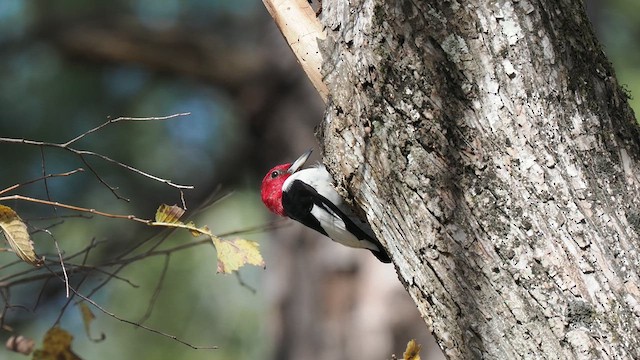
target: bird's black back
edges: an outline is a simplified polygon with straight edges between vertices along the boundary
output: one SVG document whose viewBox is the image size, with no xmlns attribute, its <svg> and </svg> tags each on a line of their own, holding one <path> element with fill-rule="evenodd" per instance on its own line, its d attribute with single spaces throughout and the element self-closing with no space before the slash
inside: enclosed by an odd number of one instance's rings
<svg viewBox="0 0 640 360">
<path fill-rule="evenodd" d="M 282 199 L 282 203 L 285 215 L 321 233 L 327 237 L 328 235 L 321 225 L 317 218 L 311 212 L 314 205 L 330 213 L 337 215 L 344 223 L 347 230 L 361 240 L 366 240 L 376 245 L 379 251 L 369 249 L 381 262 L 388 263 L 391 261 L 388 255 L 378 240 L 368 234 L 353 222 L 354 221 L 328 199 L 320 194 L 311 185 L 299 180 L 294 180 L 286 191 L 283 191 Z"/>
</svg>

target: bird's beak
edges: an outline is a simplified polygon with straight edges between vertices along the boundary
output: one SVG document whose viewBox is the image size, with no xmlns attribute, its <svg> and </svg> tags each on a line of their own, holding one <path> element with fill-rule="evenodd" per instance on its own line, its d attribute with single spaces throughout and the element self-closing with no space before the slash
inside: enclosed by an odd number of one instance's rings
<svg viewBox="0 0 640 360">
<path fill-rule="evenodd" d="M 287 172 L 292 174 L 299 170 L 304 164 L 311 154 L 313 150 L 309 149 L 297 159 L 295 161 L 289 168 Z"/>
</svg>

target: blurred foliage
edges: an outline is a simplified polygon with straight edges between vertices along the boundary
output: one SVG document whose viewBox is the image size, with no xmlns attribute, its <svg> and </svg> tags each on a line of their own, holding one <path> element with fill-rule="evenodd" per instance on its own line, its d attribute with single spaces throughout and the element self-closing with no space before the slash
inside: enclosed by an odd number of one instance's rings
<svg viewBox="0 0 640 360">
<path fill-rule="evenodd" d="M 636 0 L 615 0 L 609 1 L 587 0 L 586 5 L 598 36 L 599 37 L 607 55 L 614 66 L 618 82 L 627 89 L 631 97 L 630 103 L 636 114 L 640 113 L 640 59 L 640 16 L 640 3 Z"/>
<path fill-rule="evenodd" d="M 262 51 L 263 31 L 260 25 L 269 21 L 260 1 L 236 0 L 188 0 L 84 2 L 80 1 L 0 1 L 0 136 L 55 142 L 63 142 L 104 122 L 108 116 L 159 116 L 190 111 L 190 117 L 155 123 L 120 123 L 90 135 L 76 146 L 92 150 L 177 183 L 194 185 L 197 189 L 185 195 L 191 209 L 208 197 L 220 179 L 237 170 L 224 161 L 237 150 L 246 137 L 244 124 L 237 118 L 249 104 L 241 103 L 223 88 L 190 77 L 164 73 L 133 64 L 118 64 L 80 59 L 61 51 L 46 35 L 51 26 L 95 19 L 126 18 L 151 29 L 183 28 L 194 33 L 210 33 L 257 52 Z M 220 346 L 219 350 L 193 350 L 179 343 L 111 318 L 96 309 L 92 332 L 106 334 L 106 341 L 95 343 L 85 336 L 81 312 L 72 304 L 60 321 L 60 326 L 72 332 L 74 352 L 86 359 L 176 358 L 185 359 L 264 359 L 269 350 L 264 332 L 265 312 L 260 269 L 242 270 L 243 281 L 258 288 L 255 294 L 232 276 L 217 275 L 214 248 L 198 247 L 174 254 L 151 316 L 145 324 L 195 345 Z M 48 193 L 53 200 L 116 213 L 152 218 L 159 203 L 180 204 L 179 191 L 93 158 L 89 163 L 131 203 L 119 200 L 88 171 L 78 175 L 48 180 Z M 618 79 L 633 95 L 640 93 L 640 50 L 637 46 L 640 29 L 640 4 L 635 0 L 615 0 L 607 2 L 586 1 L 598 34 L 617 72 Z M 111 256 L 121 248 L 151 236 L 155 231 L 130 221 L 94 218 L 68 218 L 51 230 L 66 254 L 83 249 L 93 238 L 106 242 L 93 251 L 89 261 L 96 262 Z M 160 255 L 128 268 L 119 274 L 137 286 L 115 279 L 91 297 L 117 316 L 134 321 L 142 318 L 151 302 L 166 259 Z M 11 301 L 27 307 L 9 309 L 4 319 L 19 334 L 28 335 L 40 343 L 48 328 L 53 326 L 65 301 L 64 288 L 59 281 L 33 283 L 12 289 Z M 11 144 L 0 144 L 3 160 L 0 170 L 0 189 L 42 176 L 44 162 L 47 174 L 87 167 L 74 155 L 58 150 Z M 238 192 L 198 217 L 198 224 L 207 224 L 215 234 L 262 224 L 265 215 L 254 189 L 243 189 L 244 179 L 241 173 L 234 178 Z M 28 222 L 32 230 L 48 226 L 70 212 L 22 202 L 8 204 Z M 34 235 L 37 251 L 53 259 L 57 255 L 51 237 L 41 232 Z M 19 189 L 19 194 L 43 198 L 48 197 L 42 182 Z M 171 245 L 193 241 L 187 233 L 170 238 Z M 0 358 L 24 359 L 23 355 L 0 350 Z M 90 278 L 81 289 L 87 291 L 105 275 Z M 13 261 L 15 255 L 0 253 L 3 265 Z M 15 271 L 13 267 L 0 270 L 0 277 Z M 632 105 L 639 110 L 639 100 L 634 98 Z M 3 331 L 0 339 L 5 340 L 10 335 Z"/>
<path fill-rule="evenodd" d="M 176 27 L 228 35 L 231 40 L 243 41 L 249 47 L 260 39 L 259 29 L 251 25 L 260 14 L 260 3 L 245 1 L 116 1 L 102 4 L 68 0 L 53 3 L 42 1 L 12 1 L 0 3 L 0 107 L 0 136 L 55 142 L 64 142 L 104 122 L 108 117 L 129 116 L 147 117 L 189 112 L 190 116 L 163 122 L 119 123 L 87 136 L 75 145 L 79 149 L 91 150 L 177 183 L 194 185 L 197 190 L 185 193 L 188 206 L 193 209 L 212 192 L 221 173 L 229 171 L 222 162 L 242 141 L 242 126 L 236 115 L 240 108 L 225 91 L 195 79 L 155 72 L 139 65 L 87 62 L 62 52 L 45 36 L 51 24 L 96 18 L 128 17 L 152 29 Z M 172 255 L 151 316 L 144 324 L 195 345 L 220 346 L 220 350 L 193 350 L 182 344 L 116 320 L 94 308 L 93 332 L 106 334 L 106 341 L 95 343 L 84 334 L 81 311 L 72 303 L 59 324 L 74 335 L 74 350 L 80 357 L 89 359 L 168 358 L 193 359 L 261 359 L 266 350 L 261 323 L 264 311 L 261 288 L 256 294 L 240 284 L 236 277 L 216 275 L 216 255 L 212 246 L 199 246 Z M 89 158 L 90 165 L 129 202 L 119 200 L 87 170 L 87 166 L 72 154 L 59 150 L 22 145 L 0 144 L 4 161 L 0 170 L 1 188 L 43 176 L 43 163 L 47 173 L 65 172 L 83 166 L 85 173 L 48 180 L 48 195 L 42 182 L 20 188 L 16 193 L 122 214 L 132 214 L 151 219 L 160 203 L 181 204 L 180 193 L 175 189 L 94 158 Z M 89 262 L 98 263 L 136 242 L 151 236 L 156 231 L 128 221 L 95 218 L 68 218 L 50 230 L 64 252 L 69 255 L 87 246 L 93 237 L 106 243 L 92 251 Z M 114 280 L 91 297 L 109 311 L 127 320 L 139 321 L 148 310 L 166 259 L 161 256 L 144 260 L 118 274 L 139 288 L 124 281 Z M 19 334 L 28 334 L 40 343 L 48 328 L 52 327 L 66 299 L 61 281 L 53 280 L 11 288 L 11 303 L 26 306 L 11 308 L 5 315 L 5 322 Z M 237 192 L 224 202 L 226 222 L 219 224 L 208 214 L 220 214 L 217 205 L 197 218 L 217 233 L 242 229 L 264 223 L 264 214 L 256 205 L 254 192 L 245 193 L 239 183 Z M 49 226 L 71 212 L 18 201 L 9 203 L 29 224 L 31 230 Z M 53 259 L 57 257 L 51 237 L 41 232 L 33 235 L 38 253 Z M 242 271 L 243 281 L 252 286 L 258 286 L 261 268 Z M 80 289 L 84 294 L 106 277 L 100 273 L 87 279 Z M 167 243 L 173 246 L 193 241 L 189 234 L 175 234 Z M 230 33 L 229 22 L 248 24 L 244 33 Z M 25 359 L 0 348 L 2 359 Z M 1 252 L 2 264 L 13 262 L 16 255 Z M 16 266 L 0 270 L 0 278 L 16 271 Z M 2 332 L 1 340 L 7 340 L 9 332 Z"/>
</svg>

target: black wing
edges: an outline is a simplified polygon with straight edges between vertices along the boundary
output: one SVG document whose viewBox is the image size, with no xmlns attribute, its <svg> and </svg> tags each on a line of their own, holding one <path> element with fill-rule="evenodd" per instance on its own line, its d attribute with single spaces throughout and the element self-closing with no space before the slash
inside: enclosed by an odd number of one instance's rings
<svg viewBox="0 0 640 360">
<path fill-rule="evenodd" d="M 344 223 L 347 230 L 356 236 L 359 240 L 366 240 L 374 244 L 379 250 L 370 250 L 382 262 L 389 263 L 390 259 L 379 241 L 367 233 L 354 223 L 352 219 L 325 197 L 318 193 L 313 187 L 302 181 L 298 180 L 294 180 L 287 191 L 282 194 L 282 203 L 285 214 L 289 217 L 323 234 L 323 235 L 328 236 L 318 220 L 311 212 L 315 205 L 329 213 L 337 215 Z"/>
</svg>

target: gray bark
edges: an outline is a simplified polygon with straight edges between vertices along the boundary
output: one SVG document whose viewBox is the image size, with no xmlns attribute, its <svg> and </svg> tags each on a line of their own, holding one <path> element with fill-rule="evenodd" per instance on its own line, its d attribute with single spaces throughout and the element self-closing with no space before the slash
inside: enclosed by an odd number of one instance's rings
<svg viewBox="0 0 640 360">
<path fill-rule="evenodd" d="M 439 1 L 323 0 L 322 20 L 329 34 L 323 43 L 325 80 L 331 99 L 320 131 L 325 153 L 324 161 L 347 197 L 360 207 L 393 258 L 398 274 L 448 359 L 490 358 L 617 359 L 640 358 L 640 289 L 638 285 L 640 214 L 639 132 L 633 114 L 608 62 L 592 31 L 580 0 L 512 1 Z"/>
</svg>

